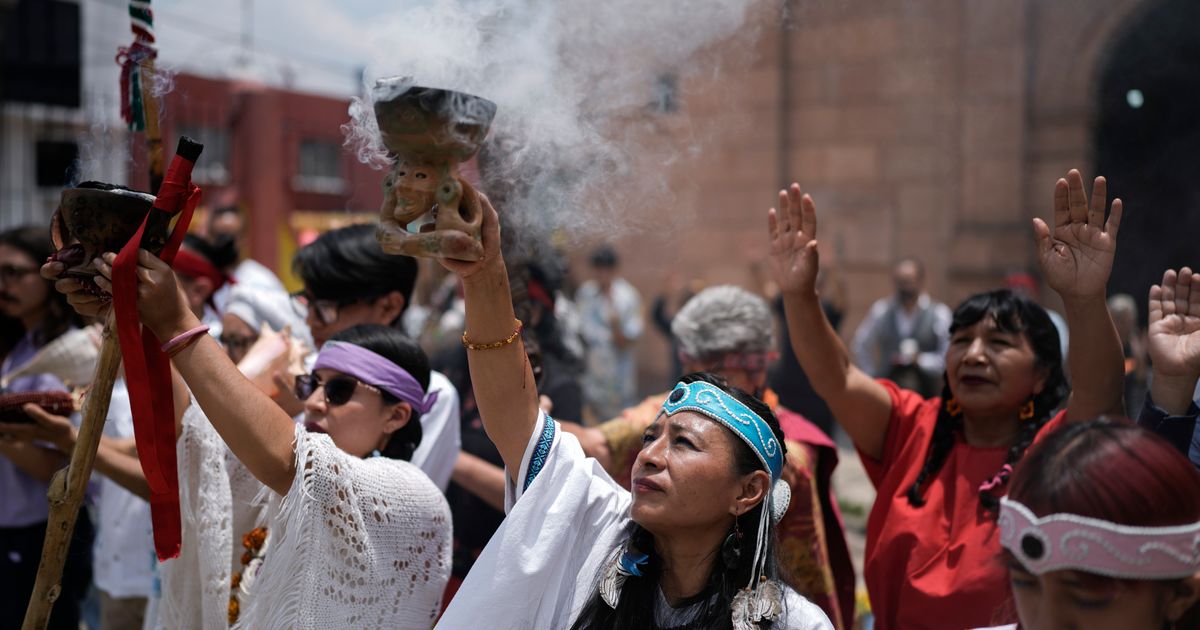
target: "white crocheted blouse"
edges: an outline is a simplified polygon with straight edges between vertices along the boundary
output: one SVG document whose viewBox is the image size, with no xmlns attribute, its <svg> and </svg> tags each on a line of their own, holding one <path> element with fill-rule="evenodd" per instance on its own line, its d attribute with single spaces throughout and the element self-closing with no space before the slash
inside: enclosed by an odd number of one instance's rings
<svg viewBox="0 0 1200 630">
<path fill-rule="evenodd" d="M 379 457 L 363 460 L 339 450 L 327 435 L 311 434 L 298 425 L 295 436 L 296 476 L 286 496 L 280 497 L 255 479 L 229 451 L 198 407 L 194 404 L 186 410 L 178 448 L 183 537 L 180 557 L 161 565 L 162 590 L 157 627 L 220 630 L 228 628 L 232 559 L 242 554 L 241 537 L 256 524 L 267 527 L 268 539 L 258 571 L 245 571 L 237 593 L 240 611 L 235 628 L 392 628 L 428 630 L 438 614 L 451 563 L 451 515 L 443 495 L 420 469 L 406 462 Z"/>
</svg>

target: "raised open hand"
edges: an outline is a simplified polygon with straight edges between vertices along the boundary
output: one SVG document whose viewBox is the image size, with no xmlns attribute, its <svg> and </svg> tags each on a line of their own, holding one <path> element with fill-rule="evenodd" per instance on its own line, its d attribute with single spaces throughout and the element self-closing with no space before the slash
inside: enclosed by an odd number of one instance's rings
<svg viewBox="0 0 1200 630">
<path fill-rule="evenodd" d="M 1113 200 L 1107 224 L 1104 219 L 1107 202 L 1106 180 L 1102 177 L 1095 178 L 1090 202 L 1084 190 L 1082 177 L 1078 170 L 1072 169 L 1065 179 L 1059 179 L 1055 186 L 1054 201 L 1054 226 L 1052 231 L 1041 218 L 1033 218 L 1034 229 L 1038 244 L 1040 265 L 1047 284 L 1066 300 L 1074 298 L 1098 297 L 1103 298 L 1112 266 L 1123 206 L 1120 199 Z"/>
<path fill-rule="evenodd" d="M 800 186 L 794 182 L 788 189 L 779 191 L 779 208 L 771 208 L 768 213 L 770 266 L 781 293 L 814 294 L 819 265 L 816 236 L 817 224 L 815 204 L 809 194 L 802 194 Z"/>
<path fill-rule="evenodd" d="M 1148 350 L 1156 375 L 1184 377 L 1194 382 L 1200 375 L 1200 273 L 1193 273 L 1191 269 L 1185 267 L 1177 273 L 1173 270 L 1167 270 L 1164 274 L 1161 285 L 1152 286 L 1149 293 L 1149 317 Z"/>
</svg>

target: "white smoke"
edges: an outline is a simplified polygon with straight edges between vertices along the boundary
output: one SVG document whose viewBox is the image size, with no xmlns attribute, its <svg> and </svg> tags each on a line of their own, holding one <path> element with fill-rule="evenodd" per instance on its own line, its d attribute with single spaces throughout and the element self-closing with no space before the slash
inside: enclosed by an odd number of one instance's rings
<svg viewBox="0 0 1200 630">
<path fill-rule="evenodd" d="M 666 165 L 697 150 L 705 132 L 655 113 L 657 89 L 684 88 L 691 76 L 711 80 L 722 69 L 745 60 L 704 54 L 706 48 L 736 35 L 749 40 L 754 35 L 744 28 L 753 0 L 433 0 L 428 5 L 407 9 L 379 22 L 369 34 L 375 57 L 367 72 L 368 87 L 380 76 L 410 75 L 416 84 L 462 91 L 491 99 L 498 107 L 484 166 L 483 191 L 503 198 L 502 216 L 529 243 L 548 241 L 553 234 L 574 241 L 646 227 L 672 200 L 664 175 Z M 371 102 L 359 100 L 351 108 L 353 123 L 347 126 L 347 141 L 362 161 L 377 165 L 383 163 Z M 668 134 L 666 127 L 686 127 L 688 134 Z"/>
</svg>

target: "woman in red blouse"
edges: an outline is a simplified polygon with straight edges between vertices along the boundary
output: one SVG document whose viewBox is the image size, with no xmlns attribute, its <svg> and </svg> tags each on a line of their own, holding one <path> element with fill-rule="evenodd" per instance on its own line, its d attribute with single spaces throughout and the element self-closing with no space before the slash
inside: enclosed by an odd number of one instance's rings
<svg viewBox="0 0 1200 630">
<path fill-rule="evenodd" d="M 1056 329 L 1043 308 L 1006 290 L 969 297 L 954 313 L 942 396 L 930 399 L 869 376 L 851 364 L 848 353 L 822 312 L 815 287 L 818 266 L 815 205 L 795 184 L 780 193 L 780 210 L 770 210 L 771 264 L 783 294 L 791 343 L 803 368 L 855 444 L 878 493 L 868 521 L 865 578 L 879 630 L 933 628 L 959 630 L 1015 621 L 1004 567 L 1000 562 L 996 510 L 1010 475 L 1029 446 L 1061 424 L 1122 411 L 1122 349 L 1105 302 L 1105 288 L 1111 270 L 1122 207 L 1115 199 L 1107 223 L 1105 179 L 1096 178 L 1090 203 L 1078 170 L 1055 184 L 1054 227 L 1034 218 L 1040 264 L 1048 285 L 1062 297 L 1071 334 L 1069 356 L 1073 385 L 1069 398 Z"/>
</svg>

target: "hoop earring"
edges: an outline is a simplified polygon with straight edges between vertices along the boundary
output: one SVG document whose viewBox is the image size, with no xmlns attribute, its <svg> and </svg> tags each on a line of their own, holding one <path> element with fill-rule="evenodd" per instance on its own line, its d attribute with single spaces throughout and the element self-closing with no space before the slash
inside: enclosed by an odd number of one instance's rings
<svg viewBox="0 0 1200 630">
<path fill-rule="evenodd" d="M 1022 408 L 1019 415 L 1020 421 L 1028 421 L 1033 419 L 1035 414 L 1035 407 L 1034 402 L 1031 398 Z"/>
<path fill-rule="evenodd" d="M 735 523 L 733 529 L 725 539 L 721 547 L 722 557 L 727 570 L 735 568 L 740 564 L 742 552 L 742 533 L 740 529 L 737 517 L 735 517 Z"/>
<path fill-rule="evenodd" d="M 945 402 L 945 411 L 952 416 L 957 416 L 961 414 L 962 410 L 960 405 L 955 397 L 952 397 Z"/>
</svg>

